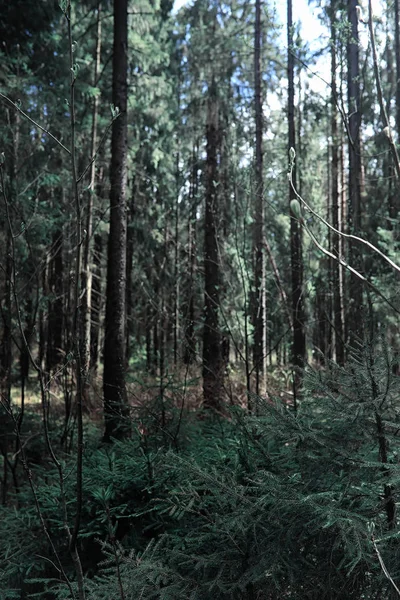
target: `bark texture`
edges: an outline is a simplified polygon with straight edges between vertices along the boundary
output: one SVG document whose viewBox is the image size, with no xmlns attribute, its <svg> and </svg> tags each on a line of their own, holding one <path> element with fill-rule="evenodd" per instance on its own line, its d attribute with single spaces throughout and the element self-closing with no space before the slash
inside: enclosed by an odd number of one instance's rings
<svg viewBox="0 0 400 600">
<path fill-rule="evenodd" d="M 264 363 L 266 351 L 264 322 L 265 314 L 265 263 L 263 247 L 264 225 L 264 197 L 263 174 L 263 121 L 262 100 L 261 55 L 262 34 L 261 29 L 261 0 L 256 0 L 254 47 L 255 116 L 255 208 L 255 213 L 253 237 L 254 271 L 254 299 L 253 314 L 254 340 L 253 357 L 256 380 L 255 390 L 256 394 L 260 394 L 260 386 L 264 369 Z"/>
<path fill-rule="evenodd" d="M 336 45 L 337 41 L 336 26 L 336 4 L 333 0 L 332 4 L 330 17 L 331 25 L 331 136 L 332 140 L 331 169 L 331 202 L 332 224 L 335 229 L 341 230 L 342 225 L 339 196 L 339 143 L 337 113 L 337 85 L 336 76 L 337 66 Z M 333 293 L 333 316 L 335 336 L 335 357 L 338 364 L 342 365 L 344 362 L 344 334 L 342 317 L 343 305 L 343 293 L 341 283 L 340 265 L 338 261 L 331 260 L 331 270 Z M 334 255 L 340 257 L 340 240 L 339 236 L 332 234 L 331 238 L 332 242 L 332 251 Z"/>
<path fill-rule="evenodd" d="M 348 0 L 348 18 L 350 25 L 350 33 L 347 45 L 347 56 L 348 116 L 349 150 L 348 213 L 348 225 L 350 233 L 360 236 L 361 230 L 361 186 L 362 182 L 360 136 L 361 117 L 360 106 L 360 78 L 358 33 L 357 0 Z M 349 305 L 347 330 L 350 344 L 357 338 L 362 335 L 362 319 L 360 315 L 363 303 L 363 293 L 362 284 L 359 279 L 353 276 L 350 280 L 349 287 Z M 350 243 L 349 250 L 350 264 L 359 271 L 362 271 L 361 257 L 357 243 Z"/>
<path fill-rule="evenodd" d="M 296 370 L 294 378 L 294 393 L 296 398 L 301 381 L 300 370 L 305 365 L 306 355 L 305 320 L 303 293 L 302 227 L 300 222 L 291 211 L 290 216 L 290 233 L 292 302 L 293 324 L 292 357 L 292 362 Z M 292 0 L 287 1 L 287 29 L 288 51 L 288 149 L 296 149 L 294 90 L 294 67 L 293 44 L 293 29 Z M 296 169 L 294 166 L 292 174 L 294 187 L 296 187 Z M 294 195 L 290 187 L 289 194 L 289 203 Z"/>
<path fill-rule="evenodd" d="M 221 336 L 219 328 L 220 290 L 220 270 L 218 246 L 218 219 L 219 215 L 218 196 L 218 160 L 219 134 L 219 109 L 216 88 L 213 81 L 209 93 L 206 131 L 207 147 L 206 170 L 206 196 L 205 219 L 204 258 L 205 284 L 204 312 L 203 347 L 203 384 L 204 404 L 205 408 L 219 409 L 221 405 L 221 400 L 223 380 L 223 369 L 221 351 Z"/>
<path fill-rule="evenodd" d="M 127 0 L 114 0 L 113 85 L 113 103 L 120 113 L 119 117 L 114 120 L 112 130 L 110 178 L 110 227 L 108 247 L 106 310 L 104 350 L 104 377 L 103 382 L 105 427 L 104 440 L 109 442 L 111 437 L 120 438 L 125 437 L 127 430 L 127 404 L 125 378 L 125 359 L 126 339 L 125 335 L 126 281 L 126 257 L 127 223 L 126 211 L 127 177 L 126 171 L 127 161 Z"/>
</svg>

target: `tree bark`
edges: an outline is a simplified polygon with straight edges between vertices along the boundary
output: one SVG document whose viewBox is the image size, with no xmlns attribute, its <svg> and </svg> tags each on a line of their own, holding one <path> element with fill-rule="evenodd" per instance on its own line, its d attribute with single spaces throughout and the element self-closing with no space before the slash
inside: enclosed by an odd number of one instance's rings
<svg viewBox="0 0 400 600">
<path fill-rule="evenodd" d="M 355 235 L 360 235 L 361 231 L 361 169 L 360 136 L 361 117 L 360 106 L 360 83 L 358 29 L 357 0 L 348 0 L 348 18 L 350 25 L 350 33 L 347 45 L 347 57 L 348 115 L 349 149 L 348 218 L 349 232 Z M 362 319 L 360 315 L 363 303 L 363 293 L 362 284 L 359 279 L 353 276 L 350 280 L 349 287 L 348 333 L 350 344 L 362 334 Z M 358 246 L 354 243 L 349 244 L 349 263 L 359 271 L 362 271 L 361 256 Z"/>
<path fill-rule="evenodd" d="M 126 288 L 126 365 L 128 369 L 132 348 L 131 344 L 134 334 L 134 296 L 132 286 L 133 259 L 134 253 L 134 244 L 135 244 L 133 223 L 135 216 L 135 197 L 137 198 L 139 194 L 139 185 L 140 187 L 139 177 L 135 177 L 132 185 L 132 189 L 130 197 L 127 219 L 127 239 L 126 262 L 126 279 L 127 283 Z M 140 169 L 140 161 L 138 165 Z"/>
<path fill-rule="evenodd" d="M 395 46 L 396 68 L 396 110 L 395 114 L 396 130 L 398 138 L 400 140 L 400 0 L 394 0 L 395 31 Z"/>
<path fill-rule="evenodd" d="M 209 92 L 207 112 L 206 138 L 207 142 L 206 175 L 205 237 L 204 242 L 204 261 L 205 283 L 203 344 L 203 390 L 205 407 L 217 410 L 221 408 L 222 399 L 223 371 L 221 352 L 221 336 L 219 328 L 220 295 L 220 270 L 218 246 L 218 218 L 219 214 L 218 195 L 218 154 L 217 150 L 219 146 L 219 109 L 216 86 L 213 80 Z"/>
<path fill-rule="evenodd" d="M 292 356 L 292 362 L 296 370 L 294 374 L 293 387 L 295 404 L 301 382 L 301 369 L 305 366 L 306 356 L 305 317 L 303 295 L 303 268 L 302 245 L 302 226 L 290 209 L 290 234 L 292 301 L 293 325 Z M 287 29 L 288 51 L 288 150 L 295 149 L 296 142 L 295 125 L 294 84 L 293 26 L 292 5 L 292 0 L 287 0 Z M 296 188 L 296 170 L 294 166 L 292 174 L 293 184 Z M 289 203 L 292 198 L 292 190 L 290 186 L 289 193 Z"/>
<path fill-rule="evenodd" d="M 50 298 L 48 306 L 48 330 L 46 360 L 46 370 L 49 374 L 61 364 L 63 357 L 62 351 L 63 343 L 63 317 L 64 309 L 63 286 L 63 258 L 62 254 L 63 236 L 61 229 L 57 229 L 54 234 L 49 265 L 49 275 L 48 282 Z"/>
<path fill-rule="evenodd" d="M 196 354 L 195 317 L 195 277 L 197 258 L 197 204 L 198 182 L 197 170 L 198 152 L 198 144 L 196 141 L 193 146 L 192 153 L 191 179 L 190 192 L 190 209 L 188 229 L 188 248 L 189 272 L 187 310 L 187 314 L 185 326 L 185 344 L 184 363 L 188 365 L 193 363 Z"/>
<path fill-rule="evenodd" d="M 100 325 L 102 310 L 102 274 L 101 261 L 103 253 L 103 241 L 101 233 L 96 233 L 94 237 L 94 246 L 92 256 L 93 260 L 91 293 L 90 308 L 91 312 L 90 351 L 90 367 L 93 373 L 96 375 L 99 361 L 100 333 Z"/>
<path fill-rule="evenodd" d="M 253 358 L 256 381 L 255 386 L 255 393 L 259 394 L 263 375 L 266 350 L 265 343 L 264 315 L 265 309 L 265 261 L 263 248 L 264 226 L 264 197 L 263 174 L 263 121 L 262 98 L 261 65 L 261 46 L 262 42 L 261 21 L 261 0 L 256 0 L 255 11 L 254 50 L 254 73 L 255 95 L 254 101 L 255 109 L 255 214 L 253 236 L 254 274 L 254 296 L 253 317 L 254 337 Z"/>
<path fill-rule="evenodd" d="M 332 224 L 335 229 L 340 230 L 341 226 L 340 219 L 339 192 L 339 144 L 337 114 L 337 84 L 336 77 L 337 63 L 336 46 L 337 42 L 336 27 L 336 1 L 332 0 L 330 17 L 331 33 L 331 142 L 332 146 L 331 167 L 331 202 Z M 342 318 L 343 303 L 340 273 L 341 267 L 338 261 L 331 259 L 331 273 L 333 292 L 333 312 L 335 339 L 335 357 L 338 364 L 343 365 L 344 361 L 344 334 Z M 340 257 L 340 239 L 338 235 L 331 233 L 332 251 L 336 256 Z"/>
<path fill-rule="evenodd" d="M 82 332 L 81 351 L 83 371 L 87 375 L 91 362 L 91 314 L 92 286 L 93 280 L 92 276 L 93 216 L 93 201 L 96 189 L 95 181 L 96 169 L 96 162 L 94 159 L 90 168 L 90 175 L 88 199 L 86 209 L 86 235 L 84 241 L 84 246 L 82 272 L 82 298 L 81 302 L 82 326 Z M 101 3 L 99 3 L 97 10 L 97 36 L 94 59 L 94 64 L 93 85 L 97 86 L 101 63 Z M 90 149 L 90 156 L 93 160 L 97 147 L 97 127 L 100 97 L 96 95 L 93 102 L 92 113 L 92 127 Z M 87 404 L 88 398 L 88 392 L 87 383 L 85 380 L 83 391 L 85 404 Z"/>
<path fill-rule="evenodd" d="M 128 19 L 127 10 L 127 0 L 114 0 L 113 87 L 113 106 L 119 109 L 119 116 L 114 120 L 112 129 L 110 178 L 110 227 L 108 247 L 106 310 L 104 350 L 104 370 L 103 381 L 105 429 L 103 441 L 110 441 L 112 437 L 119 438 L 125 437 L 129 430 L 125 375 L 125 351 L 126 347 L 125 326 L 126 292 L 126 247 L 127 233 L 126 210 L 127 146 L 127 30 Z"/>
</svg>

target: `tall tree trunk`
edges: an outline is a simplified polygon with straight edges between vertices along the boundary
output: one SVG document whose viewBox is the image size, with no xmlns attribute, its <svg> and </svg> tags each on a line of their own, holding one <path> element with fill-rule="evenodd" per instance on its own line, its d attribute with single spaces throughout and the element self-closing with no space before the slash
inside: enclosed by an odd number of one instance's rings
<svg viewBox="0 0 400 600">
<path fill-rule="evenodd" d="M 93 228 L 93 200 L 96 189 L 95 181 L 96 169 L 96 163 L 94 158 L 97 147 L 97 126 L 100 97 L 96 95 L 93 102 L 92 117 L 92 126 L 90 150 L 90 156 L 93 161 L 90 167 L 90 175 L 88 199 L 86 209 L 86 234 L 84 242 L 84 246 L 82 272 L 82 298 L 81 303 L 82 325 L 81 351 L 83 372 L 88 373 L 91 360 L 91 303 L 92 295 L 91 291 L 92 287 L 92 250 L 93 242 L 92 238 Z M 97 37 L 94 60 L 93 86 L 97 86 L 101 62 L 101 3 L 99 3 L 97 10 Z M 88 400 L 88 393 L 87 382 L 84 382 L 83 392 L 85 405 Z"/>
<path fill-rule="evenodd" d="M 390 60 L 391 50 L 390 52 L 391 41 L 388 41 L 388 69 L 391 79 L 395 81 L 395 126 L 398 142 L 400 139 L 400 0 L 394 0 L 395 36 L 395 73 L 393 73 L 393 66 Z M 400 207 L 399 192 L 399 188 L 400 182 L 395 180 L 394 175 L 395 171 L 392 160 L 389 169 L 392 176 L 388 178 L 391 188 L 389 195 L 389 206 L 390 228 L 394 230 L 394 239 L 397 244 L 399 237 L 398 215 Z M 388 98 L 387 107 L 387 113 L 390 114 L 390 105 L 391 93 Z"/>
<path fill-rule="evenodd" d="M 220 292 L 220 270 L 218 246 L 218 218 L 219 214 L 218 179 L 219 116 L 219 106 L 215 81 L 213 80 L 211 84 L 208 97 L 206 135 L 207 144 L 206 173 L 206 193 L 204 255 L 205 288 L 204 305 L 203 354 L 203 382 L 204 404 L 205 408 L 220 409 L 222 400 L 223 371 L 221 353 L 221 336 L 219 328 Z"/>
<path fill-rule="evenodd" d="M 197 257 L 197 204 L 198 182 L 197 169 L 198 171 L 198 141 L 193 145 L 192 156 L 191 180 L 190 191 L 190 208 L 188 230 L 188 236 L 189 240 L 188 245 L 189 273 L 188 290 L 187 313 L 185 327 L 185 343 L 184 364 L 190 364 L 194 361 L 196 353 L 195 318 L 195 277 Z"/>
<path fill-rule="evenodd" d="M 339 134 L 340 141 L 339 154 L 339 179 L 340 183 L 339 210 L 339 222 L 340 230 L 348 233 L 348 221 L 347 216 L 348 204 L 347 200 L 348 196 L 347 183 L 347 175 L 345 167 L 346 145 L 347 138 L 342 127 Z M 344 341 L 348 339 L 348 321 L 346 317 L 345 305 L 347 304 L 348 292 L 348 280 L 344 268 L 339 268 L 341 295 L 343 299 L 342 308 L 342 326 L 344 333 Z M 347 244 L 343 237 L 339 238 L 339 252 L 341 256 L 346 256 Z M 343 86 L 342 82 L 343 78 L 341 75 L 340 80 L 340 97 L 343 98 Z M 345 350 L 345 358 L 346 356 L 346 348 Z"/>
<path fill-rule="evenodd" d="M 176 169 L 176 191 L 174 223 L 174 276 L 173 309 L 174 316 L 173 319 L 173 356 L 174 364 L 176 367 L 178 360 L 180 329 L 180 277 L 179 252 L 180 248 L 179 231 L 180 216 L 179 203 L 180 180 L 179 159 L 179 153 L 177 154 Z"/>
<path fill-rule="evenodd" d="M 340 231 L 339 182 L 339 144 L 337 114 L 337 82 L 336 77 L 337 64 L 336 45 L 337 41 L 336 28 L 336 0 L 332 0 L 330 17 L 331 31 L 331 133 L 332 143 L 331 170 L 331 200 L 332 226 Z M 341 365 L 344 363 L 344 334 L 342 318 L 343 303 L 341 282 L 340 281 L 340 273 L 341 267 L 338 261 L 332 259 L 331 264 L 331 272 L 333 292 L 333 314 L 335 337 L 335 354 L 336 362 Z M 340 256 L 340 238 L 332 232 L 331 236 L 332 246 L 332 251 L 335 256 Z"/>
<path fill-rule="evenodd" d="M 349 230 L 351 234 L 359 235 L 361 231 L 361 169 L 360 136 L 361 117 L 360 108 L 360 82 L 358 33 L 357 0 L 348 0 L 348 18 L 350 25 L 349 38 L 347 44 L 347 79 L 348 93 L 349 153 L 348 216 Z M 349 283 L 348 333 L 350 342 L 354 341 L 356 337 L 362 335 L 362 320 L 360 316 L 363 300 L 363 293 L 362 284 L 357 277 L 352 276 Z M 350 243 L 349 250 L 349 263 L 358 270 L 362 270 L 361 257 L 359 249 L 356 243 Z"/>
<path fill-rule="evenodd" d="M 96 233 L 94 238 L 92 278 L 91 295 L 90 305 L 91 313 L 90 350 L 90 367 L 93 373 L 96 375 L 99 361 L 100 333 L 100 325 L 102 309 L 102 276 L 101 261 L 103 253 L 103 241 L 101 233 Z"/>
<path fill-rule="evenodd" d="M 261 78 L 261 46 L 262 42 L 261 21 L 261 0 L 256 0 L 255 11 L 254 50 L 254 73 L 255 95 L 254 101 L 255 109 L 255 213 L 253 237 L 254 271 L 254 300 L 253 315 L 254 339 L 253 357 L 256 380 L 255 393 L 259 394 L 263 375 L 266 350 L 265 343 L 264 315 L 265 295 L 265 264 L 263 247 L 264 227 L 264 197 L 263 174 L 263 120 Z"/>
<path fill-rule="evenodd" d="M 152 329 L 151 328 L 152 310 L 150 304 L 146 302 L 145 309 L 145 334 L 146 356 L 146 369 L 148 373 L 152 373 L 152 344 L 151 333 Z"/>
<path fill-rule="evenodd" d="M 294 401 L 296 402 L 301 381 L 301 370 L 304 366 L 306 357 L 305 319 L 303 293 L 302 227 L 291 210 L 290 215 L 290 233 L 292 302 L 293 324 L 292 357 L 292 361 L 296 370 L 293 381 Z M 287 0 L 287 29 L 288 51 L 288 149 L 295 148 L 296 139 L 295 130 L 294 82 L 293 28 L 292 0 Z M 294 186 L 296 186 L 296 170 L 294 166 L 292 173 Z M 289 203 L 293 193 L 290 187 L 289 194 Z"/>
<path fill-rule="evenodd" d="M 37 360 L 40 367 L 43 370 L 44 367 L 45 355 L 47 344 L 47 335 L 48 331 L 46 313 L 42 306 L 41 306 L 39 310 L 39 332 L 38 355 Z M 44 259 L 44 263 L 40 279 L 42 296 L 46 298 L 48 295 L 48 280 L 49 260 L 48 253 Z"/>
<path fill-rule="evenodd" d="M 180 155 L 181 156 L 180 136 L 178 134 L 178 146 L 176 152 L 175 175 L 175 191 L 176 195 L 175 199 L 174 232 L 174 275 L 173 310 L 174 315 L 173 320 L 173 354 L 174 366 L 177 367 L 179 350 L 180 326 L 180 242 L 179 236 L 180 226 L 180 204 L 179 199 L 181 184 Z M 178 108 L 181 103 L 181 83 L 182 76 L 180 68 L 178 74 L 178 82 L 176 100 Z"/>
<path fill-rule="evenodd" d="M 5 253 L 6 259 L 5 263 L 4 284 L 4 294 L 1 305 L 1 313 L 3 325 L 3 329 L 0 348 L 0 390 L 2 399 L 9 405 L 11 400 L 10 396 L 11 390 L 11 381 L 12 349 L 11 344 L 12 338 L 11 325 L 12 321 L 11 308 L 12 310 L 11 295 L 12 260 L 11 249 L 11 232 L 7 223 L 6 226 L 6 242 Z"/>
<path fill-rule="evenodd" d="M 63 320 L 64 308 L 63 285 L 63 257 L 62 253 L 63 239 L 63 235 L 61 229 L 57 229 L 54 234 L 49 265 L 49 273 L 48 282 L 50 297 L 48 309 L 48 330 L 47 341 L 46 364 L 46 370 L 49 374 L 61 364 L 63 356 L 62 354 L 63 342 Z"/>
<path fill-rule="evenodd" d="M 128 416 L 125 375 L 125 351 L 126 347 L 125 326 L 126 282 L 126 246 L 127 234 L 126 211 L 127 149 L 127 54 L 128 48 L 127 39 L 128 9 L 127 0 L 114 0 L 113 87 L 113 106 L 119 109 L 119 117 L 114 120 L 112 129 L 110 178 L 110 228 L 108 246 L 106 309 L 104 350 L 104 369 L 103 382 L 105 427 L 104 440 L 109 442 L 112 437 L 123 438 L 129 430 L 127 420 Z"/>
<path fill-rule="evenodd" d="M 396 106 L 395 113 L 396 131 L 399 140 L 400 138 L 400 0 L 394 0 L 395 31 L 395 45 L 396 67 Z"/>
<path fill-rule="evenodd" d="M 12 277 L 15 266 L 13 262 L 15 258 L 12 254 L 12 223 L 8 221 L 12 217 L 4 215 L 5 241 L 5 253 L 4 294 L 1 300 L 1 316 L 3 324 L 3 330 L 0 345 L 0 391 L 2 399 L 8 406 L 11 401 L 11 380 L 12 358 Z M 7 161 L 9 169 L 8 188 L 5 192 L 8 201 L 15 205 L 18 201 L 18 188 L 17 184 L 18 160 L 20 133 L 20 116 L 12 111 L 7 110 L 6 114 L 9 128 L 11 132 L 12 137 L 10 145 L 9 161 Z M 5 478 L 7 466 L 5 460 L 4 469 Z"/>
<path fill-rule="evenodd" d="M 126 365 L 128 369 L 132 350 L 132 340 L 134 336 L 135 329 L 134 310 L 134 299 L 132 275 L 133 271 L 133 262 L 135 242 L 135 234 L 133 225 L 135 218 L 135 199 L 138 199 L 140 194 L 140 176 L 136 175 L 132 183 L 132 188 L 130 196 L 129 205 L 127 216 L 127 239 L 126 262 L 126 279 L 127 281 L 126 290 Z M 142 169 L 141 154 L 136 161 L 138 173 Z"/>
<path fill-rule="evenodd" d="M 160 316 L 158 298 L 159 298 L 160 288 L 159 284 L 157 283 L 154 288 L 155 296 L 156 301 L 154 302 L 153 313 L 153 344 L 152 367 L 152 374 L 157 375 L 158 373 L 159 362 L 160 354 L 160 341 L 159 320 Z"/>
</svg>

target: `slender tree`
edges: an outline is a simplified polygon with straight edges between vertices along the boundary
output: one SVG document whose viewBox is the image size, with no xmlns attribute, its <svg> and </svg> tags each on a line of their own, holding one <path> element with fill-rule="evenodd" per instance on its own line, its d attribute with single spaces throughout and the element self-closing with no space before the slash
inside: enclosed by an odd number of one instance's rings
<svg viewBox="0 0 400 600">
<path fill-rule="evenodd" d="M 293 328 L 292 353 L 292 361 L 296 370 L 293 383 L 294 395 L 296 400 L 300 383 L 300 369 L 305 365 L 306 355 L 305 318 L 303 294 L 303 268 L 302 245 L 302 228 L 300 222 L 290 209 L 290 237 L 291 269 Z M 287 0 L 287 33 L 288 55 L 287 59 L 288 73 L 288 147 L 290 156 L 291 149 L 295 150 L 296 145 L 294 91 L 294 62 L 293 39 L 293 23 L 292 0 Z M 296 170 L 294 165 L 292 176 L 293 184 L 296 188 Z M 290 185 L 289 194 L 289 201 L 291 200 L 293 193 Z"/>
<path fill-rule="evenodd" d="M 97 149 L 97 133 L 100 99 L 97 93 L 93 99 L 92 114 L 92 126 L 90 148 L 90 154 L 92 161 L 90 168 L 89 192 L 87 196 L 86 213 L 85 217 L 86 233 L 84 241 L 84 246 L 82 272 L 82 347 L 81 352 L 85 372 L 88 372 L 90 364 L 91 332 L 91 315 L 92 281 L 93 227 L 93 200 L 97 189 L 95 184 L 96 168 L 95 153 Z M 102 20 L 101 3 L 99 3 L 97 10 L 97 30 L 94 54 L 94 62 L 93 85 L 96 88 L 101 64 L 101 34 Z M 85 397 L 87 390 L 85 385 Z"/>
<path fill-rule="evenodd" d="M 196 140 L 193 144 L 191 156 L 190 184 L 189 199 L 190 203 L 188 223 L 188 269 L 189 273 L 187 289 L 187 303 L 185 325 L 185 341 L 184 364 L 190 364 L 194 361 L 196 353 L 195 314 L 195 293 L 197 253 L 197 222 L 198 168 L 198 141 Z"/>
<path fill-rule="evenodd" d="M 394 7 L 395 29 L 395 46 L 396 68 L 396 110 L 395 114 L 396 130 L 398 138 L 400 138 L 400 0 L 394 0 Z"/>
<path fill-rule="evenodd" d="M 348 104 L 348 132 L 349 138 L 348 143 L 349 165 L 348 196 L 348 225 L 350 233 L 359 235 L 361 231 L 361 184 L 362 178 L 361 163 L 360 129 L 361 123 L 360 100 L 360 77 L 359 50 L 357 0 L 348 0 L 347 6 L 350 29 L 347 44 L 347 82 Z M 349 303 L 347 333 L 349 341 L 353 341 L 355 336 L 362 334 L 362 320 L 360 316 L 363 300 L 362 284 L 358 278 L 351 277 L 349 288 Z M 352 243 L 349 248 L 350 263 L 358 270 L 362 270 L 361 258 L 358 246 Z"/>
<path fill-rule="evenodd" d="M 48 317 L 46 367 L 47 372 L 49 373 L 59 366 L 62 360 L 63 336 L 63 320 L 64 308 L 63 285 L 63 234 L 61 228 L 57 228 L 53 235 L 53 241 L 49 265 L 48 281 L 49 291 Z"/>
<path fill-rule="evenodd" d="M 332 149 L 331 154 L 331 207 L 332 223 L 335 228 L 341 230 L 341 216 L 339 196 L 339 141 L 337 111 L 338 94 L 337 89 L 337 50 L 336 46 L 338 39 L 336 28 L 336 24 L 337 4 L 336 0 L 332 0 L 330 10 L 331 48 L 330 47 L 331 61 L 331 145 Z M 338 261 L 331 259 L 331 264 L 333 295 L 333 311 L 335 338 L 335 357 L 338 364 L 343 364 L 344 360 L 344 334 L 342 318 L 343 302 L 343 293 L 340 273 L 341 267 Z M 340 255 L 340 237 L 332 233 L 332 250 L 336 257 Z"/>
<path fill-rule="evenodd" d="M 219 326 L 220 296 L 220 271 L 218 241 L 219 194 L 218 187 L 218 158 L 219 136 L 219 106 L 216 85 L 213 77 L 209 92 L 207 110 L 206 139 L 206 185 L 204 251 L 204 272 L 205 276 L 204 299 L 203 359 L 203 382 L 204 406 L 208 408 L 219 409 L 221 404 L 223 373 L 221 351 L 221 336 Z"/>
<path fill-rule="evenodd" d="M 125 361 L 126 340 L 125 335 L 126 275 L 126 252 L 127 224 L 126 220 L 127 166 L 127 41 L 128 7 L 127 0 L 114 0 L 113 82 L 112 92 L 114 109 L 119 111 L 119 116 L 114 120 L 112 128 L 110 177 L 110 227 L 108 245 L 107 282 L 104 351 L 104 369 L 103 382 L 105 427 L 104 440 L 109 442 L 112 437 L 121 438 L 126 434 L 127 428 L 126 418 L 127 414 L 127 406 L 125 372 L 126 368 Z"/>
<path fill-rule="evenodd" d="M 91 299 L 90 305 L 91 309 L 90 353 L 90 366 L 94 374 L 97 372 L 99 357 L 100 338 L 102 303 L 102 273 L 101 262 L 103 251 L 103 239 L 101 233 L 96 233 L 94 237 L 94 244 L 92 256 L 93 257 L 92 274 Z"/>
<path fill-rule="evenodd" d="M 264 321 L 265 305 L 265 262 L 263 246 L 264 228 L 264 196 L 263 173 L 263 120 L 262 97 L 261 58 L 262 35 L 261 26 L 261 8 L 262 0 L 256 0 L 255 9 L 254 48 L 254 78 L 255 94 L 254 98 L 255 116 L 255 210 L 253 240 L 254 266 L 254 303 L 253 312 L 254 344 L 253 355 L 256 378 L 255 393 L 260 394 L 260 385 L 264 368 L 264 363 L 266 350 Z"/>
</svg>

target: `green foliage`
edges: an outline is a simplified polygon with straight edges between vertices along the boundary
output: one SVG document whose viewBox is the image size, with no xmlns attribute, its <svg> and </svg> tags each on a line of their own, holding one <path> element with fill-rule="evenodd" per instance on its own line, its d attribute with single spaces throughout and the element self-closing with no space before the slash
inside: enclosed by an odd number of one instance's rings
<svg viewBox="0 0 400 600">
<path fill-rule="evenodd" d="M 292 599 L 363 599 L 388 596 L 388 583 L 381 570 L 371 540 L 371 523 L 379 551 L 393 579 L 399 579 L 399 528 L 389 528 L 385 489 L 399 487 L 400 475 L 396 450 L 399 422 L 396 401 L 399 391 L 398 377 L 393 375 L 389 351 L 368 343 L 355 352 L 346 368 L 328 365 L 325 371 L 308 371 L 303 399 L 297 413 L 277 400 L 257 400 L 257 416 L 251 416 L 233 407 L 228 418 L 211 419 L 196 413 L 184 413 L 176 445 L 172 440 L 176 431 L 176 419 L 166 419 L 164 432 L 157 417 L 160 409 L 148 411 L 147 417 L 130 440 L 115 443 L 112 447 L 98 447 L 96 428 L 88 430 L 84 459 L 84 498 L 80 546 L 89 599 L 119 599 L 121 586 L 127 598 L 202 599 L 213 597 L 220 600 L 286 597 Z M 11 599 L 21 585 L 36 586 L 40 598 L 69 598 L 67 587 L 56 582 L 51 552 L 41 530 L 29 487 L 23 484 L 15 505 L 1 508 L 0 536 L 8 541 L 2 550 L 1 569 L 2 586 Z M 56 472 L 44 458 L 31 467 L 43 517 L 62 560 L 70 571 Z M 69 475 L 64 482 L 69 514 L 74 515 L 75 480 Z M 65 456 L 65 474 L 73 470 L 73 456 Z M 382 438 L 386 443 L 387 462 L 382 458 Z"/>
<path fill-rule="evenodd" d="M 169 372 L 173 333 L 180 334 L 194 297 L 193 330 L 199 339 L 202 326 L 202 235 L 205 174 L 205 94 L 213 81 L 218 89 L 221 123 L 221 180 L 214 182 L 221 196 L 220 255 L 222 271 L 221 310 L 223 334 L 232 339 L 242 361 L 252 332 L 249 299 L 252 293 L 253 157 L 254 123 L 253 4 L 237 0 L 225 5 L 203 0 L 188 5 L 175 18 L 169 18 L 170 2 L 131 2 L 129 30 L 128 291 L 133 290 L 128 318 L 129 382 L 136 381 L 147 366 L 161 370 L 161 349 L 165 353 L 161 381 L 147 390 L 143 411 L 133 410 L 135 430 L 130 440 L 103 447 L 98 426 L 86 424 L 83 469 L 83 506 L 78 544 L 88 597 L 94 600 L 135 599 L 296 600 L 357 600 L 388 597 L 389 584 L 383 574 L 371 540 L 372 526 L 381 557 L 396 583 L 400 579 L 397 522 L 391 521 L 392 499 L 400 483 L 397 448 L 399 426 L 397 365 L 383 342 L 367 342 L 351 355 L 345 369 L 328 362 L 322 371 L 308 371 L 297 413 L 277 399 L 254 400 L 255 415 L 233 407 L 226 417 L 212 418 L 199 412 L 176 408 L 185 393 Z M 0 134 L 15 245 L 13 260 L 22 320 L 39 363 L 45 362 L 47 328 L 54 314 L 62 319 L 63 367 L 50 377 L 46 393 L 58 393 L 61 378 L 66 408 L 71 406 L 75 385 L 71 375 L 71 296 L 76 224 L 71 223 L 70 164 L 53 140 L 6 105 L 0 120 Z M 62 477 L 43 440 L 40 418 L 33 407 L 26 407 L 19 442 L 7 411 L 0 410 L 1 488 L 8 492 L 0 509 L 0 598 L 59 600 L 72 596 L 58 569 L 58 558 L 76 589 L 66 526 L 73 527 L 77 505 L 74 408 L 63 420 L 50 410 L 49 436 L 61 464 Z M 69 73 L 64 19 L 56 2 L 2 1 L 0 90 L 69 146 Z M 265 2 L 263 54 L 264 76 L 266 234 L 287 292 L 290 288 L 289 224 L 288 207 L 284 69 L 285 50 L 280 47 L 276 18 Z M 94 81 L 96 11 L 92 2 L 72 2 L 74 46 L 78 170 L 81 174 L 89 161 L 94 103 L 98 99 L 98 141 L 120 109 L 111 105 L 112 3 L 102 2 L 102 46 L 99 77 Z M 362 230 L 393 259 L 398 255 L 396 194 L 386 141 L 381 132 L 374 87 L 365 56 L 363 152 L 368 179 Z M 326 97 L 309 90 L 309 78 L 298 65 L 298 142 L 296 162 L 302 193 L 318 212 L 325 216 L 329 191 L 329 114 Z M 312 246 L 306 246 L 305 287 L 310 316 L 321 307 L 319 293 L 332 294 L 329 267 Z M 105 238 L 109 214 L 107 210 L 109 150 L 107 139 L 98 152 L 93 197 L 93 232 Z M 280 343 L 289 327 L 270 268 L 266 276 L 269 343 Z M 21 370 L 17 355 L 24 347 L 17 324 L 17 306 L 8 309 L 2 283 L 2 317 L 10 317 L 14 359 L 11 372 L 16 381 Z M 395 298 L 398 284 L 384 263 L 366 261 L 365 271 L 377 286 Z M 389 324 L 388 338 L 396 339 L 398 324 L 380 303 L 372 305 L 370 331 Z M 4 257 L 9 257 L 9 228 L 2 207 L 0 244 Z M 389 58 L 383 78 L 386 98 L 394 97 L 394 74 Z M 348 23 L 340 17 L 338 58 L 343 59 Z M 97 296 L 102 297 L 105 259 L 97 256 Z M 316 235 L 327 248 L 332 241 L 321 224 L 312 223 Z M 308 67 L 312 62 L 298 35 L 295 50 Z M 87 176 L 80 184 L 83 212 L 87 205 Z M 92 321 L 102 321 L 101 309 Z"/>
</svg>

